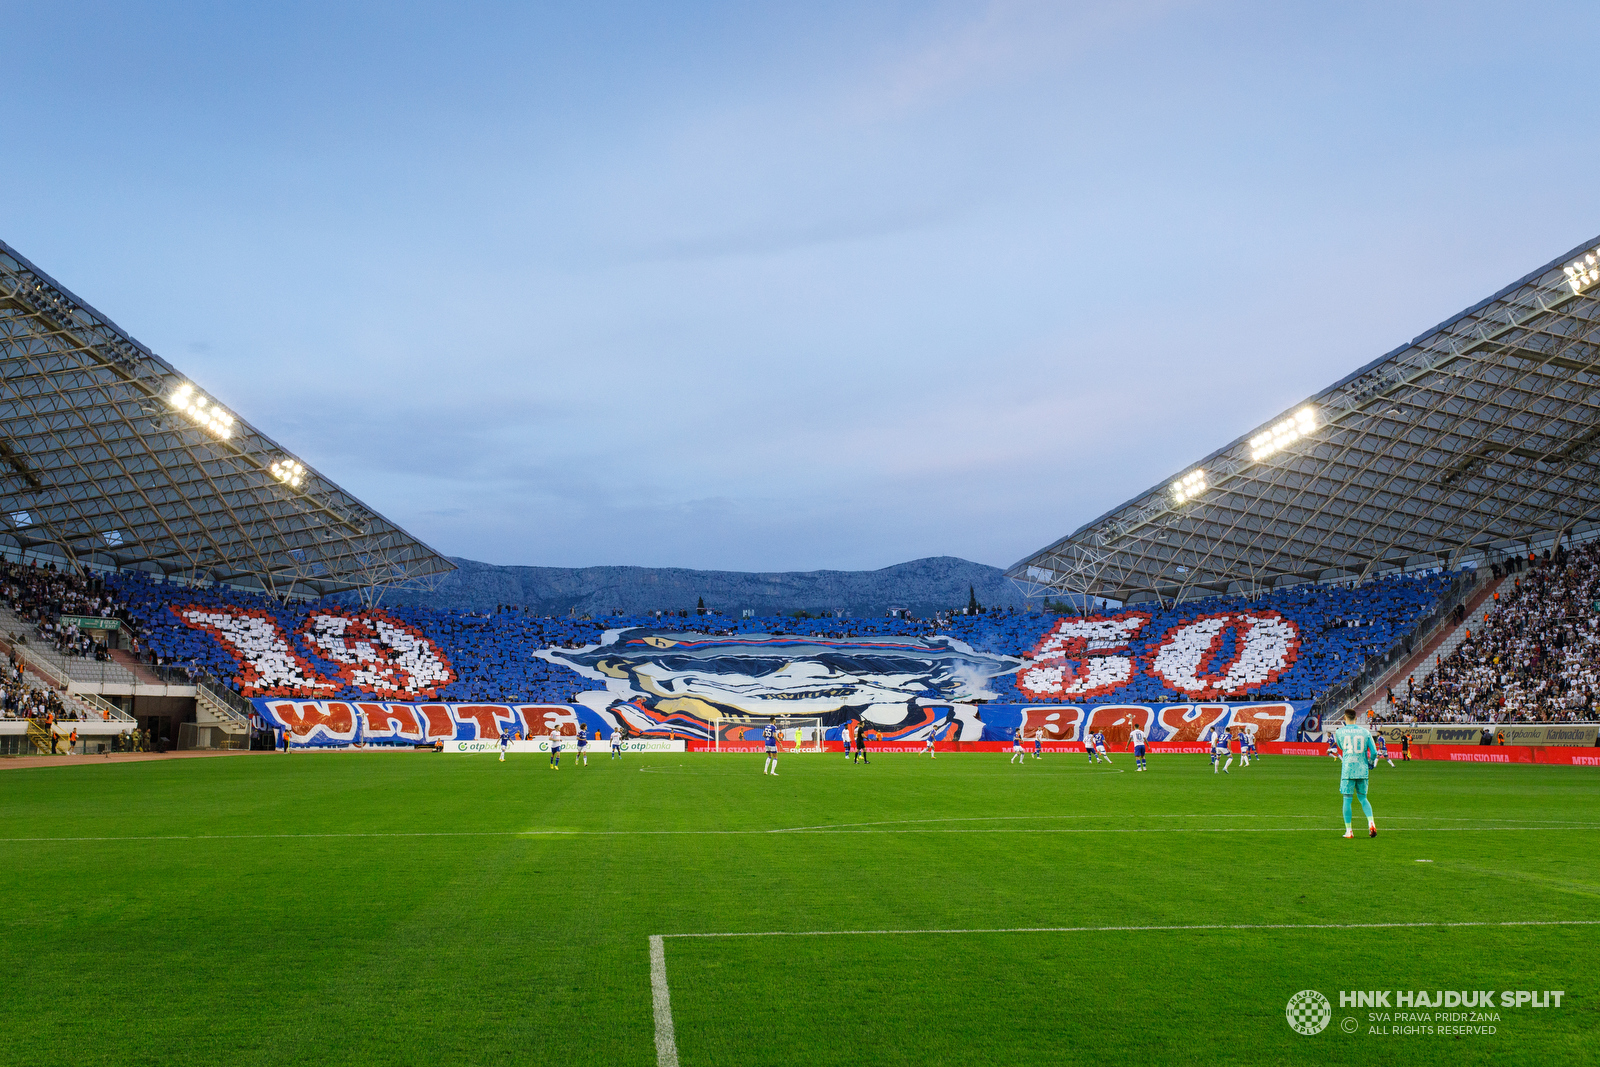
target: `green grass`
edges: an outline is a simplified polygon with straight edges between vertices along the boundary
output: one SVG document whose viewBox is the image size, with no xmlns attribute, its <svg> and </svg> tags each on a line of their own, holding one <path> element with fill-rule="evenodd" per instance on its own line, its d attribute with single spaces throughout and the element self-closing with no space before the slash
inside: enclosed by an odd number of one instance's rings
<svg viewBox="0 0 1600 1067">
<path fill-rule="evenodd" d="M 1018 769 L 1003 754 L 883 755 L 861 768 L 836 755 L 784 756 L 781 778 L 760 775 L 760 755 L 634 756 L 551 772 L 539 756 L 267 755 L 0 771 L 3 912 L 0 1064 L 655 1064 L 648 939 L 651 934 L 1600 919 L 1600 773 L 1574 768 L 1415 763 L 1374 772 L 1379 838 L 1342 840 L 1333 761 L 1279 756 L 1221 778 L 1201 756 L 1159 756 L 1145 775 L 1056 754 Z M 1381 930 L 1299 929 L 950 933 L 666 939 L 666 961 L 681 1063 L 713 1064 L 1587 1063 L 1600 1055 L 1600 926 L 1430 927 Z M 1338 989 L 1566 989 L 1562 1009 L 1504 1009 L 1492 1037 L 1378 1036 L 1364 1032 L 1366 1011 L 1338 1010 Z M 1287 1028 L 1285 1002 L 1306 987 L 1334 998 L 1334 1025 L 1310 1038 Z M 1361 1017 L 1363 1032 L 1341 1033 L 1344 1017 Z"/>
</svg>

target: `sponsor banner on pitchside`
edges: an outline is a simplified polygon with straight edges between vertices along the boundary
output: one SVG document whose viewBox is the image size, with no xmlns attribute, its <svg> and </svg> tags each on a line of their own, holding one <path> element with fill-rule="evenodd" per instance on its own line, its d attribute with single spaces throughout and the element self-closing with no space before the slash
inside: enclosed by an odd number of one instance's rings
<svg viewBox="0 0 1600 1067">
<path fill-rule="evenodd" d="M 1594 747 L 1600 726 L 1575 724 L 1566 726 L 1537 725 L 1533 726 L 1503 726 L 1506 745 Z"/>
<path fill-rule="evenodd" d="M 1594 747 L 1600 726 L 1592 724 L 1572 724 L 1568 725 L 1467 723 L 1463 724 L 1385 724 L 1377 730 L 1392 745 L 1398 745 L 1402 737 L 1409 734 L 1413 745 L 1471 745 L 1481 743 L 1484 731 L 1488 730 L 1497 742 L 1502 733 L 1507 745 Z"/>
<path fill-rule="evenodd" d="M 1572 746 L 1505 746 L 1413 744 L 1410 750 L 1410 759 L 1503 765 L 1516 764 L 1538 764 L 1600 768 L 1600 751 Z M 1287 744 L 1268 744 L 1260 746 L 1266 753 L 1299 756 L 1321 756 L 1326 754 L 1325 745 Z M 1398 762 L 1402 755 L 1397 748 L 1390 748 L 1390 758 Z"/>
<path fill-rule="evenodd" d="M 1470 745 L 1480 743 L 1484 726 L 1473 724 L 1424 725 L 1399 724 L 1381 726 L 1378 731 L 1392 746 L 1398 746 L 1404 736 L 1409 736 L 1413 745 L 1445 744 L 1450 745 Z"/>
</svg>

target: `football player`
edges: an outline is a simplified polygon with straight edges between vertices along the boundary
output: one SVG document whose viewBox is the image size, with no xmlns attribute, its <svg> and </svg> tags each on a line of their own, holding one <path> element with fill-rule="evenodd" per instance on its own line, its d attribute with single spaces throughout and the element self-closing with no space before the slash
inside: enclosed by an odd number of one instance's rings
<svg viewBox="0 0 1600 1067">
<path fill-rule="evenodd" d="M 1377 833 L 1372 809 L 1367 796 L 1367 790 L 1371 767 L 1377 760 L 1377 750 L 1369 730 L 1356 724 L 1357 711 L 1352 707 L 1344 712 L 1344 724 L 1334 730 L 1334 744 L 1339 752 L 1341 763 L 1340 791 L 1343 797 L 1344 838 L 1352 838 L 1352 797 L 1358 798 L 1368 821 L 1369 837 L 1375 837 Z"/>
<path fill-rule="evenodd" d="M 1094 735 L 1094 746 L 1097 759 L 1102 759 L 1108 764 L 1112 763 L 1108 753 L 1105 738 L 1103 732 L 1096 732 Z"/>
<path fill-rule="evenodd" d="M 1378 757 L 1388 762 L 1391 767 L 1395 766 L 1387 748 L 1387 743 L 1386 739 L 1381 732 L 1374 730 L 1373 735 L 1374 746 Z"/>
<path fill-rule="evenodd" d="M 1220 769 L 1224 773 L 1230 773 L 1229 769 L 1233 759 L 1229 733 L 1221 727 L 1212 727 L 1211 758 L 1214 774 Z M 1225 756 L 1227 762 L 1222 762 Z"/>
</svg>

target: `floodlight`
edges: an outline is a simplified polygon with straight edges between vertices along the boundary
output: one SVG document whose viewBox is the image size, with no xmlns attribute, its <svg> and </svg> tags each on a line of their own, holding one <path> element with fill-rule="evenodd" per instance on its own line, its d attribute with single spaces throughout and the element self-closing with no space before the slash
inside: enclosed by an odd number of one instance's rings
<svg viewBox="0 0 1600 1067">
<path fill-rule="evenodd" d="M 172 407 L 187 414 L 191 420 L 214 435 L 225 440 L 231 437 L 234 417 L 219 405 L 196 391 L 192 383 L 185 382 L 178 387 L 168 400 Z"/>
<path fill-rule="evenodd" d="M 1171 484 L 1171 490 L 1175 504 L 1180 505 L 1199 496 L 1207 490 L 1208 486 L 1204 470 L 1198 469 Z"/>
<path fill-rule="evenodd" d="M 1577 258 L 1564 268 L 1568 283 L 1574 293 L 1581 293 L 1600 280 L 1600 261 L 1596 251 L 1592 251 Z"/>
<path fill-rule="evenodd" d="M 1315 410 L 1309 405 L 1253 437 L 1249 442 L 1253 460 L 1259 461 L 1275 453 L 1295 441 L 1313 432 L 1319 425 Z"/>
<path fill-rule="evenodd" d="M 304 475 L 304 468 L 302 464 L 287 457 L 283 457 L 271 464 L 269 468 L 270 473 L 281 482 L 293 488 L 297 488 L 301 485 Z"/>
</svg>

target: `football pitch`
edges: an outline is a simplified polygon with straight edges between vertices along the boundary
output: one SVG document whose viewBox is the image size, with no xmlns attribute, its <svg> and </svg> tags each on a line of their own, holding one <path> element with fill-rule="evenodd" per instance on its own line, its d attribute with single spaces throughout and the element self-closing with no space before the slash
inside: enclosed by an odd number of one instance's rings
<svg viewBox="0 0 1600 1067">
<path fill-rule="evenodd" d="M 1343 840 L 1334 761 L 1273 755 L 1223 777 L 1201 756 L 1156 756 L 1142 775 L 1123 754 L 1109 767 L 1057 752 L 1015 767 L 1006 753 L 877 756 L 861 767 L 836 754 L 786 754 L 774 779 L 756 755 L 630 755 L 614 762 L 604 752 L 549 770 L 546 758 L 409 754 L 272 754 L 2 771 L 5 996 L 0 1061 L 9 1064 L 659 1064 L 934 1064 L 1591 1063 L 1600 1053 L 1600 773 L 1579 768 L 1412 763 L 1373 771 L 1379 837 Z M 1495 1007 L 1478 1009 L 1340 1007 L 1340 990 L 1495 991 Z M 1290 1027 L 1285 1005 L 1304 989 L 1332 1002 L 1328 1026 L 1309 1036 Z M 1500 1006 L 1501 992 L 1563 990 L 1560 1007 Z"/>
</svg>

